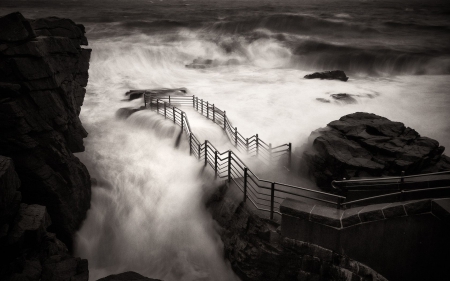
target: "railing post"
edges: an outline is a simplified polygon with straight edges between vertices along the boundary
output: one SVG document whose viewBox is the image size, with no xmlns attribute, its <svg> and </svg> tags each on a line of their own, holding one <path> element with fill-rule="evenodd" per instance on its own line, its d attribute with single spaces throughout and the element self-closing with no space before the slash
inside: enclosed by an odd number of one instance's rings
<svg viewBox="0 0 450 281">
<path fill-rule="evenodd" d="M 144 98 L 144 107 L 147 108 L 146 92 L 145 90 L 144 92 L 144 96 L 143 94 Z"/>
<path fill-rule="evenodd" d="M 248 169 L 246 166 L 244 169 L 244 196 L 243 201 L 246 202 L 247 194 L 247 183 Z"/>
<path fill-rule="evenodd" d="M 215 178 L 217 178 L 218 174 L 218 152 L 216 149 L 215 154 L 215 164 L 214 162 L 215 168 L 214 166 L 215 174 Z"/>
<path fill-rule="evenodd" d="M 173 122 L 176 123 L 176 117 L 175 119 L 176 116 L 175 107 L 172 106 L 173 116 Z"/>
<path fill-rule="evenodd" d="M 190 155 L 192 155 L 192 131 L 189 135 L 189 141 Z"/>
<path fill-rule="evenodd" d="M 201 146 L 199 142 L 198 147 L 198 160 L 202 159 L 201 158 Z"/>
<path fill-rule="evenodd" d="M 159 99 L 157 99 L 157 112 L 159 115 Z"/>
<path fill-rule="evenodd" d="M 171 101 L 170 94 L 168 98 L 169 98 L 169 104 L 171 104 Z"/>
<path fill-rule="evenodd" d="M 203 110 L 204 112 L 203 105 L 203 99 L 201 99 L 201 112 L 203 116 Z"/>
<path fill-rule="evenodd" d="M 249 151 L 249 142 L 247 137 L 246 139 L 246 148 L 247 154 Z"/>
<path fill-rule="evenodd" d="M 195 95 L 192 96 L 193 107 L 195 110 Z"/>
<path fill-rule="evenodd" d="M 237 147 L 237 140 L 238 142 L 237 135 L 237 127 L 235 127 L 235 147 Z"/>
<path fill-rule="evenodd" d="M 181 129 L 183 133 L 184 129 L 184 124 L 183 126 L 184 120 L 184 116 L 182 112 L 181 115 Z"/>
<path fill-rule="evenodd" d="M 256 135 L 256 154 L 258 157 L 259 153 L 259 138 L 257 133 Z"/>
<path fill-rule="evenodd" d="M 231 180 L 231 158 L 232 154 L 231 153 L 231 149 L 228 153 L 228 181 L 230 184 Z"/>
<path fill-rule="evenodd" d="M 209 103 L 207 100 L 207 119 L 209 119 Z"/>
<path fill-rule="evenodd" d="M 213 103 L 213 121 L 215 124 L 215 106 Z"/>
<path fill-rule="evenodd" d="M 292 145 L 290 142 L 288 145 L 288 164 L 289 170 L 292 170 Z"/>
<path fill-rule="evenodd" d="M 223 128 L 226 132 L 226 111 L 224 111 L 223 116 L 224 128 Z"/>
<path fill-rule="evenodd" d="M 405 171 L 402 171 L 401 173 L 400 186 L 399 186 L 401 194 L 400 199 L 402 201 L 404 201 L 404 181 Z"/>
<path fill-rule="evenodd" d="M 198 112 L 198 106 L 199 100 L 197 96 L 196 101 L 196 109 Z"/>
<path fill-rule="evenodd" d="M 205 140 L 205 162 L 204 164 L 206 167 L 207 163 L 207 146 L 208 140 Z"/>
<path fill-rule="evenodd" d="M 273 220 L 274 212 L 274 198 L 275 186 L 275 182 L 272 182 L 271 187 L 271 197 L 270 214 L 270 219 Z"/>
<path fill-rule="evenodd" d="M 273 144 L 269 143 L 269 164 L 272 164 L 272 145 Z"/>
</svg>

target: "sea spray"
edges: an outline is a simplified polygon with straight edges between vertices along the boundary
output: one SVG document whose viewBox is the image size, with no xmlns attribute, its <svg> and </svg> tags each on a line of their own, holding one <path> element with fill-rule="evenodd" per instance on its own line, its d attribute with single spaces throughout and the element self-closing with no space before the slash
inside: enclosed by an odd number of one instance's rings
<svg viewBox="0 0 450 281">
<path fill-rule="evenodd" d="M 179 131 L 171 122 L 151 112 L 137 112 L 125 120 L 106 120 L 98 124 L 100 133 L 88 138 L 86 152 L 80 156 L 98 182 L 93 188 L 92 206 L 82 228 L 77 235 L 76 254 L 88 259 L 90 267 L 90 279 L 94 280 L 107 275 L 130 270 L 138 272 L 146 276 L 168 280 L 238 280 L 224 260 L 222 244 L 215 228 L 215 223 L 205 208 L 205 194 L 214 189 L 213 179 L 202 173 L 202 166 L 194 157 L 190 157 L 186 145 L 175 150 L 173 144 Z"/>
</svg>

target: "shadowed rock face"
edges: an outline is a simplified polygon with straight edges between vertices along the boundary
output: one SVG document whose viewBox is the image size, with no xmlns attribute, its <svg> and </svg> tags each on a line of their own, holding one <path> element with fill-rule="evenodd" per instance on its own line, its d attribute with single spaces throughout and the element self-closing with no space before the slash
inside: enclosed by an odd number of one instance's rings
<svg viewBox="0 0 450 281">
<path fill-rule="evenodd" d="M 411 174 L 446 170 L 450 169 L 450 159 L 442 154 L 445 148 L 439 145 L 437 141 L 429 138 L 420 136 L 415 130 L 405 127 L 403 123 L 390 121 L 386 118 L 372 114 L 359 112 L 344 116 L 339 120 L 329 123 L 327 127 L 316 131 L 311 134 L 312 146 L 305 151 L 303 157 L 303 163 L 307 168 L 319 187 L 329 188 L 332 180 L 362 176 L 400 175 L 401 171 Z"/>
<path fill-rule="evenodd" d="M 336 80 L 346 81 L 350 78 L 348 77 L 347 77 L 344 71 L 340 70 L 335 70 L 331 71 L 317 72 L 311 74 L 305 75 L 304 78 L 309 79 L 314 79 L 319 78 L 317 79 Z"/>
<path fill-rule="evenodd" d="M 25 19 L 20 13 L 14 13 L 0 18 L 0 115 L 0 154 L 13 159 L 20 179 L 23 201 L 29 204 L 45 205 L 53 221 L 52 228 L 70 246 L 70 237 L 76 230 L 85 216 L 90 204 L 90 179 L 87 169 L 72 153 L 84 151 L 83 139 L 87 134 L 78 117 L 83 103 L 88 77 L 89 58 L 91 50 L 80 47 L 87 44 L 83 25 L 77 25 L 69 19 L 49 18 L 34 20 Z"/>
<path fill-rule="evenodd" d="M 137 273 L 130 271 L 122 273 L 115 275 L 111 275 L 100 279 L 97 281 L 160 281 L 160 280 L 148 278 L 141 275 Z"/>
</svg>

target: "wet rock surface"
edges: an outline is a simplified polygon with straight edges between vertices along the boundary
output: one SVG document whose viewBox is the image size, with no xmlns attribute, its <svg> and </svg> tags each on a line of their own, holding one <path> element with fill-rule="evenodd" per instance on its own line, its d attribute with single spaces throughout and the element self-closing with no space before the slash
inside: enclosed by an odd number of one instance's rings
<svg viewBox="0 0 450 281">
<path fill-rule="evenodd" d="M 72 153 L 84 151 L 83 140 L 87 135 L 78 116 L 82 106 L 88 79 L 89 58 L 91 50 L 80 47 L 87 44 L 84 27 L 68 19 L 62 19 L 54 17 L 34 20 L 25 19 L 20 13 L 14 13 L 0 18 L 1 29 L 0 34 L 0 154 L 13 159 L 21 185 L 21 192 L 24 202 L 28 204 L 39 204 L 45 206 L 53 221 L 51 228 L 62 239 L 71 246 L 71 237 L 85 216 L 90 204 L 90 178 L 86 168 Z"/>
<path fill-rule="evenodd" d="M 161 281 L 158 279 L 153 279 L 145 277 L 135 272 L 129 271 L 128 272 L 120 273 L 121 274 L 111 275 L 100 279 L 97 281 Z"/>
<path fill-rule="evenodd" d="M 45 206 L 34 204 L 30 205 L 22 203 L 19 190 L 20 183 L 11 158 L 0 156 L 0 191 L 2 196 L 0 212 L 0 280 L 72 280 L 87 281 L 89 276 L 87 260 L 76 258 L 71 256 L 65 244 L 55 237 L 57 236 L 46 229 L 53 223 Z"/>
<path fill-rule="evenodd" d="M 332 71 L 316 72 L 311 74 L 305 75 L 304 78 L 309 79 L 320 79 L 333 80 L 348 81 L 349 77 L 347 77 L 344 71 L 340 70 L 334 70 Z"/>
<path fill-rule="evenodd" d="M 359 112 L 350 114 L 328 124 L 326 128 L 320 129 L 312 133 L 310 139 L 312 143 L 303 154 L 302 166 L 306 168 L 319 187 L 330 188 L 331 181 L 344 178 L 349 179 L 353 177 L 400 175 L 403 170 L 407 175 L 430 172 L 450 170 L 450 158 L 442 154 L 445 148 L 439 145 L 437 141 L 429 138 L 420 136 L 416 131 L 399 122 L 394 122 L 383 117 L 368 113 Z"/>
</svg>

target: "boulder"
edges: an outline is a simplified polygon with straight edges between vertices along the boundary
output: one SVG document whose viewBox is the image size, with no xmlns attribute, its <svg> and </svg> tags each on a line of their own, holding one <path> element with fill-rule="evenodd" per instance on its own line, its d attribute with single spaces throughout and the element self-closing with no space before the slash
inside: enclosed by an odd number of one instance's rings
<svg viewBox="0 0 450 281">
<path fill-rule="evenodd" d="M 315 131 L 311 134 L 309 147 L 303 153 L 302 167 L 306 168 L 318 186 L 327 189 L 331 188 L 331 180 L 349 179 L 353 177 L 372 176 L 399 176 L 403 170 L 409 175 L 435 171 L 450 170 L 450 158 L 442 154 L 445 148 L 439 145 L 438 141 L 420 135 L 413 129 L 406 127 L 403 123 L 390 121 L 386 118 L 370 113 L 357 112 L 343 117 L 328 124 L 326 128 Z"/>
<path fill-rule="evenodd" d="M 318 79 L 337 80 L 346 81 L 350 78 L 348 77 L 347 77 L 344 71 L 340 70 L 335 70 L 331 71 L 317 72 L 304 76 L 304 78 L 309 79 L 313 79 L 320 78 Z"/>
<path fill-rule="evenodd" d="M 346 93 L 340 93 L 336 94 L 331 94 L 331 97 L 336 100 L 340 102 L 347 103 L 345 104 L 350 104 L 357 103 L 356 99 L 351 95 Z"/>
<path fill-rule="evenodd" d="M 146 277 L 145 277 L 135 272 L 129 271 L 127 272 L 126 272 L 114 275 L 110 275 L 106 277 L 97 280 L 100 281 L 161 281 L 157 279 L 153 279 Z"/>
<path fill-rule="evenodd" d="M 71 245 L 71 238 L 82 222 L 90 205 L 90 177 L 86 168 L 73 153 L 84 151 L 83 139 L 88 135 L 81 123 L 79 116 L 83 102 L 88 78 L 89 59 L 91 50 L 80 46 L 87 44 L 84 27 L 69 20 L 55 17 L 35 20 L 27 20 L 18 12 L 0 18 L 0 82 L 0 154 L 14 160 L 16 171 L 21 182 L 21 191 L 24 203 L 44 205 L 53 219 L 52 230 L 57 232 L 60 238 Z"/>
</svg>

